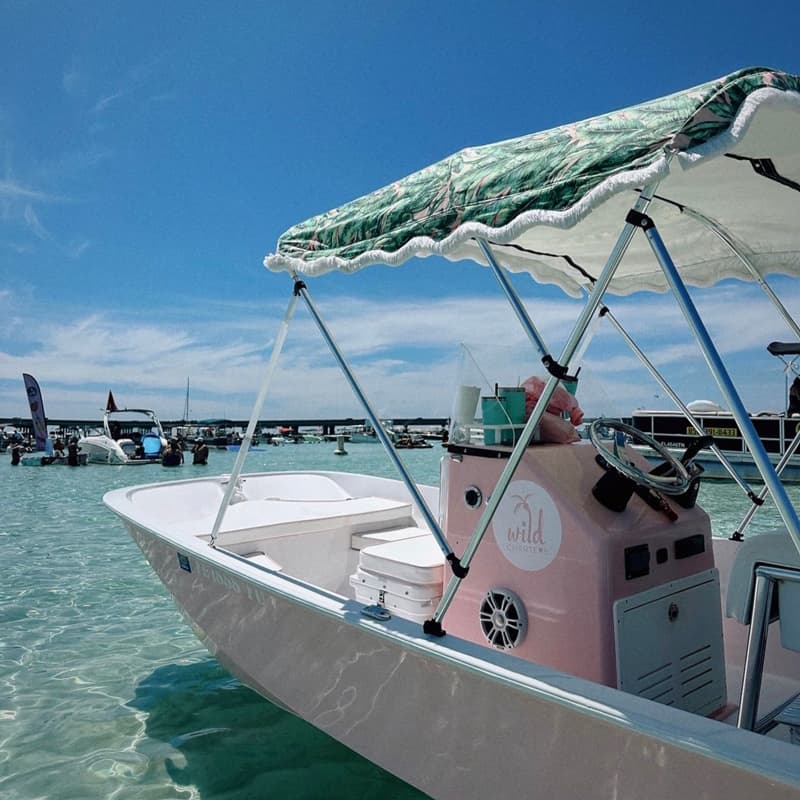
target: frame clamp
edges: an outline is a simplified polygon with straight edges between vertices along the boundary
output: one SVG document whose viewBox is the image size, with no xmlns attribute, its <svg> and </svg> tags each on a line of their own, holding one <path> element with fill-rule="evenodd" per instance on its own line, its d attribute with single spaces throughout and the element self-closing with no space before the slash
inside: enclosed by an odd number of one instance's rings
<svg viewBox="0 0 800 800">
<path fill-rule="evenodd" d="M 461 563 L 460 559 L 452 552 L 446 555 L 446 560 L 450 563 L 453 574 L 458 578 L 462 579 L 466 577 L 469 571 L 469 567 L 464 567 Z"/>
<path fill-rule="evenodd" d="M 568 373 L 567 367 L 563 366 L 556 361 L 550 354 L 547 354 L 542 357 L 542 362 L 549 373 L 553 376 L 565 381 L 574 382 L 578 380 L 578 374 L 570 375 Z"/>
<path fill-rule="evenodd" d="M 655 223 L 653 222 L 652 218 L 645 214 L 634 209 L 631 209 L 626 216 L 626 222 L 642 229 L 646 231 L 655 227 Z"/>
</svg>

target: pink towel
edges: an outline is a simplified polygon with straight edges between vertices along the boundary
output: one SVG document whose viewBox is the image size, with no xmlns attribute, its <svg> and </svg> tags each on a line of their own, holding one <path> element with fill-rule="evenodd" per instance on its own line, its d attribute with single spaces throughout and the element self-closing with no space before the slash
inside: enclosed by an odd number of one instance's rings
<svg viewBox="0 0 800 800">
<path fill-rule="evenodd" d="M 582 422 L 584 414 L 573 395 L 559 383 L 546 410 L 551 413 L 556 414 L 567 413 L 573 425 L 578 425 Z M 526 415 L 529 415 L 541 395 L 546 382 L 538 376 L 531 376 L 521 384 L 526 394 Z"/>
</svg>

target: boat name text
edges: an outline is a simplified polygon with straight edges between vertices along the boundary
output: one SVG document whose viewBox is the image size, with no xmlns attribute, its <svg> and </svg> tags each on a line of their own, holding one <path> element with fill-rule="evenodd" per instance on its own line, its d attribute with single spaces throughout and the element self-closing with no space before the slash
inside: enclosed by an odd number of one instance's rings
<svg viewBox="0 0 800 800">
<path fill-rule="evenodd" d="M 209 579 L 216 584 L 228 590 L 245 596 L 250 600 L 260 603 L 266 602 L 268 595 L 265 591 L 247 582 L 234 577 L 228 573 L 213 567 L 205 562 L 201 562 L 198 569 L 200 575 Z"/>
</svg>

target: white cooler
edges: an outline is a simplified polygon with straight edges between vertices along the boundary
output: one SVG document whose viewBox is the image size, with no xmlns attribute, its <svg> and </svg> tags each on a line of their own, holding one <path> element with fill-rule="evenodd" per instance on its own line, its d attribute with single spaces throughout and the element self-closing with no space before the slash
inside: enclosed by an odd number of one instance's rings
<svg viewBox="0 0 800 800">
<path fill-rule="evenodd" d="M 354 588 L 357 600 L 367 605 L 381 605 L 398 617 L 421 623 L 432 616 L 442 596 L 444 575 L 444 557 L 433 536 L 426 535 L 367 547 L 360 551 L 359 564 L 355 574 L 350 576 L 349 583 Z"/>
</svg>

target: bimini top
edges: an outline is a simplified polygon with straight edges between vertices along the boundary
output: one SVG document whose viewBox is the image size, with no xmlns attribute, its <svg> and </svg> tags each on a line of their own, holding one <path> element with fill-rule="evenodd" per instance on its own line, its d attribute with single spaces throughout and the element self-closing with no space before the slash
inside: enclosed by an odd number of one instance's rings
<svg viewBox="0 0 800 800">
<path fill-rule="evenodd" d="M 487 263 L 474 237 L 489 241 L 499 262 L 512 271 L 530 273 L 537 281 L 556 284 L 573 295 L 599 274 L 640 188 L 660 179 L 657 198 L 648 208 L 687 284 L 708 286 L 727 276 L 753 280 L 742 259 L 763 275 L 773 272 L 799 274 L 800 262 L 800 77 L 774 70 L 751 67 L 676 94 L 580 122 L 494 144 L 469 148 L 375 192 L 294 226 L 279 238 L 277 252 L 264 260 L 268 269 L 310 276 L 334 270 L 352 272 L 373 264 L 400 265 L 411 257 L 435 255 Z M 663 277 L 644 237 L 634 239 L 609 288 L 614 294 L 666 289 Z"/>
</svg>

